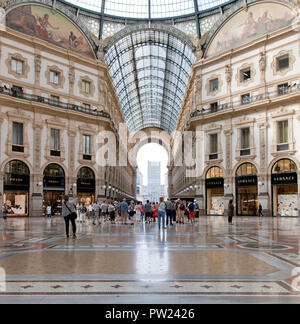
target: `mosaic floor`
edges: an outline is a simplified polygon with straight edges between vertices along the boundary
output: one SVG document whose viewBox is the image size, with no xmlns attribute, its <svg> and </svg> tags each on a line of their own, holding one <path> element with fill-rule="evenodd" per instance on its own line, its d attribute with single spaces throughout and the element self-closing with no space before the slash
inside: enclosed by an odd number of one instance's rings
<svg viewBox="0 0 300 324">
<path fill-rule="evenodd" d="M 129 303 L 138 304 L 153 303 L 158 304 L 175 303 L 300 303 L 300 218 L 269 218 L 243 217 L 235 218 L 234 225 L 230 226 L 224 217 L 204 217 L 196 224 L 176 225 L 165 230 L 158 230 L 157 224 L 138 224 L 134 226 L 104 224 L 97 226 L 87 223 L 78 225 L 77 239 L 65 239 L 63 218 L 56 218 L 51 220 L 42 218 L 26 219 L 9 219 L 0 221 L 0 303 Z"/>
</svg>

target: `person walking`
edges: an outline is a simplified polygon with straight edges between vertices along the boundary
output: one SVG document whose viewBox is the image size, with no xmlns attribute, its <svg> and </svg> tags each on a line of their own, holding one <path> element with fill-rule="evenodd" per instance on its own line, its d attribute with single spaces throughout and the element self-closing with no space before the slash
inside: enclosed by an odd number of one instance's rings
<svg viewBox="0 0 300 324">
<path fill-rule="evenodd" d="M 52 208 L 51 210 L 51 206 L 49 203 L 46 208 L 46 213 L 47 217 L 51 218 Z"/>
<path fill-rule="evenodd" d="M 121 215 L 122 225 L 126 225 L 127 224 L 128 212 L 128 202 L 127 204 L 125 197 L 122 202 L 120 204 L 120 211 Z"/>
<path fill-rule="evenodd" d="M 194 224 L 195 222 L 195 204 L 194 202 L 190 202 L 188 206 L 189 218 L 191 222 L 191 224 Z"/>
<path fill-rule="evenodd" d="M 184 220 L 185 216 L 186 207 L 183 201 L 180 201 L 178 205 L 178 215 L 179 215 L 178 219 L 178 223 L 180 224 L 184 224 Z"/>
<path fill-rule="evenodd" d="M 8 211 L 8 207 L 5 202 L 2 209 L 2 216 L 5 221 L 7 220 Z"/>
<path fill-rule="evenodd" d="M 166 225 L 168 226 L 170 221 L 170 225 L 173 226 L 173 222 L 172 221 L 173 217 L 172 204 L 171 200 L 168 198 L 166 202 L 165 201 L 166 207 Z"/>
<path fill-rule="evenodd" d="M 163 197 L 160 197 L 160 204 L 159 202 L 157 209 L 158 207 L 158 226 L 160 230 L 162 226 L 164 230 L 165 228 L 166 230 L 166 204 Z"/>
<path fill-rule="evenodd" d="M 129 220 L 131 221 L 131 225 L 134 225 L 134 220 L 135 210 L 135 206 L 133 201 L 132 200 L 128 208 L 129 214 Z"/>
<path fill-rule="evenodd" d="M 87 211 L 87 207 L 86 209 L 84 202 L 82 202 L 80 207 L 79 208 L 79 222 L 81 223 L 85 222 L 86 215 Z"/>
<path fill-rule="evenodd" d="M 113 203 L 111 202 L 108 206 L 108 211 L 110 218 L 110 220 L 111 224 L 115 224 L 115 207 Z"/>
<path fill-rule="evenodd" d="M 232 223 L 232 219 L 234 215 L 234 208 L 233 199 L 231 199 L 229 200 L 228 209 L 228 221 L 230 225 L 234 224 Z"/>
<path fill-rule="evenodd" d="M 150 223 L 151 217 L 151 205 L 148 199 L 145 205 L 145 213 L 146 223 Z"/>
<path fill-rule="evenodd" d="M 145 221 L 145 207 L 142 201 L 141 204 L 141 223 L 144 223 Z"/>
<path fill-rule="evenodd" d="M 139 222 L 141 221 L 142 207 L 140 202 L 138 202 L 135 206 L 135 222 Z"/>
<path fill-rule="evenodd" d="M 101 213 L 103 220 L 103 224 L 107 219 L 108 210 L 108 206 L 106 202 L 107 201 L 103 201 L 103 204 L 102 202 L 100 209 L 101 207 Z"/>
<path fill-rule="evenodd" d="M 73 238 L 76 238 L 76 223 L 75 221 L 77 216 L 76 209 L 76 201 L 72 199 L 69 199 L 69 197 L 67 194 L 64 198 L 64 199 L 62 202 L 62 216 L 64 217 L 65 223 L 66 235 L 68 239 L 69 237 L 69 224 L 71 221 L 72 225 L 73 233 Z"/>
<path fill-rule="evenodd" d="M 259 202 L 259 209 L 258 207 L 259 217 L 263 216 L 262 210 L 262 206 Z"/>
</svg>

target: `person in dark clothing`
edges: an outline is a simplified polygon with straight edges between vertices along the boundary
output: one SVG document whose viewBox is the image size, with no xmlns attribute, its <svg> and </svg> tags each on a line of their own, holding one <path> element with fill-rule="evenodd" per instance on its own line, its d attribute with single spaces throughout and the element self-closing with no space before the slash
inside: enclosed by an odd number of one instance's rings
<svg viewBox="0 0 300 324">
<path fill-rule="evenodd" d="M 73 233 L 73 238 L 76 238 L 76 225 L 75 218 L 70 215 L 73 213 L 77 214 L 76 213 L 76 201 L 74 200 L 69 200 L 69 196 L 65 195 L 64 200 L 62 202 L 62 216 L 64 217 L 66 228 L 66 235 L 68 239 L 69 237 L 69 225 L 70 221 L 72 223 Z"/>
<path fill-rule="evenodd" d="M 263 205 L 259 204 L 259 210 L 258 208 L 259 214 L 259 216 L 263 216 L 262 210 L 262 206 Z"/>
<path fill-rule="evenodd" d="M 228 206 L 228 220 L 229 224 L 232 224 L 232 219 L 234 215 L 234 210 L 233 199 L 230 199 Z"/>
</svg>

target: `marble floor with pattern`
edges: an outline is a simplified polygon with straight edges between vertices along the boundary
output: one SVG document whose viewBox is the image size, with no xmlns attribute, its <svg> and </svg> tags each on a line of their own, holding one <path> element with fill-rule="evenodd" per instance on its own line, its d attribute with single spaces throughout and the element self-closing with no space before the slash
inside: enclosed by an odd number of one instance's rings
<svg viewBox="0 0 300 324">
<path fill-rule="evenodd" d="M 54 303 L 151 304 L 243 303 L 300 303 L 300 218 L 276 218 L 236 217 L 233 225 L 228 225 L 225 217 L 202 217 L 196 224 L 175 225 L 165 230 L 159 230 L 157 224 L 137 224 L 133 226 L 117 224 L 105 224 L 94 226 L 90 223 L 77 224 L 77 239 L 65 238 L 64 229 L 64 222 L 62 218 L 47 219 L 43 218 L 14 218 L 0 221 L 0 303 Z"/>
</svg>

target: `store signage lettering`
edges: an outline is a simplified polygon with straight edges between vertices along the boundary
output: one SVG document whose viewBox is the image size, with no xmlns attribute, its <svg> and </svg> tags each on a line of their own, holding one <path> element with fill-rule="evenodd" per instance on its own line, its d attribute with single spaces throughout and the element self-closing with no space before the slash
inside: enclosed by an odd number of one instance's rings
<svg viewBox="0 0 300 324">
<path fill-rule="evenodd" d="M 237 185 L 240 186 L 256 186 L 257 184 L 257 176 L 246 176 L 242 177 L 238 177 L 237 180 Z"/>
<path fill-rule="evenodd" d="M 288 174 L 284 174 L 272 175 L 272 183 L 275 184 L 296 184 L 297 182 L 297 174 L 295 173 L 286 173 Z"/>
<path fill-rule="evenodd" d="M 224 179 L 222 178 L 218 178 L 220 179 L 206 179 L 206 187 L 211 188 L 220 188 L 224 187 Z"/>
</svg>

